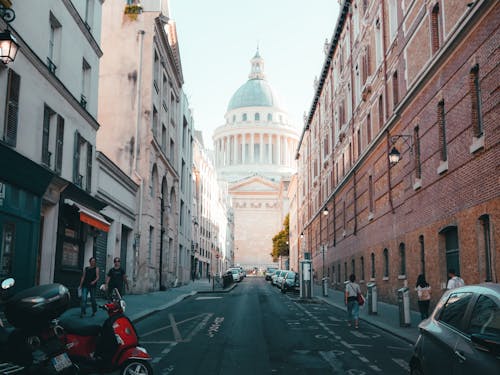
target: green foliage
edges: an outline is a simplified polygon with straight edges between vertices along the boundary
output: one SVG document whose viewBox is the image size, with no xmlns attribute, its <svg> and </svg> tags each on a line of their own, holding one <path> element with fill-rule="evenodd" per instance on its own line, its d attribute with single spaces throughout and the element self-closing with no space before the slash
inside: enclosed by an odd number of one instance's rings
<svg viewBox="0 0 500 375">
<path fill-rule="evenodd" d="M 288 213 L 284 220 L 283 225 L 283 229 L 274 236 L 272 240 L 273 244 L 272 253 L 270 254 L 273 258 L 273 261 L 276 262 L 280 256 L 289 256 L 289 242 L 288 244 L 289 236 L 289 217 Z"/>
</svg>

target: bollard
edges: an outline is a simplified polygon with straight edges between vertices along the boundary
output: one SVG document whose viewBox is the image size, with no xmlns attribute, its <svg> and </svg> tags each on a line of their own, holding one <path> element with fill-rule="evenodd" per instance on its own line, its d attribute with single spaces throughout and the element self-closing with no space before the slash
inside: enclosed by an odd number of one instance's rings
<svg viewBox="0 0 500 375">
<path fill-rule="evenodd" d="M 323 277 L 322 281 L 322 285 L 323 295 L 324 297 L 328 297 L 328 279 L 327 277 Z"/>
<path fill-rule="evenodd" d="M 368 308 L 368 313 L 371 315 L 377 315 L 377 303 L 378 305 L 377 296 L 377 288 L 375 283 L 369 283 L 367 284 L 368 292 L 368 302 L 367 300 Z"/>
<path fill-rule="evenodd" d="M 398 290 L 398 303 L 399 309 L 400 327 L 409 327 L 411 324 L 410 307 L 409 290 L 406 286 Z"/>
</svg>

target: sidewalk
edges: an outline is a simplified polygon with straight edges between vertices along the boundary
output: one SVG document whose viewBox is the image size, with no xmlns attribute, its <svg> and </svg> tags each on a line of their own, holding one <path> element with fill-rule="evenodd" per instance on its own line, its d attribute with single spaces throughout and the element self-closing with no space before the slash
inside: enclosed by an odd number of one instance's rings
<svg viewBox="0 0 500 375">
<path fill-rule="evenodd" d="M 172 306 L 186 298 L 194 295 L 198 293 L 226 293 L 232 290 L 238 284 L 234 284 L 223 290 L 222 286 L 215 283 L 209 283 L 207 278 L 198 280 L 188 282 L 188 284 L 162 291 L 153 292 L 142 294 L 125 294 L 123 298 L 126 304 L 125 314 L 134 322 L 154 313 Z M 80 318 L 80 307 L 74 307 L 69 309 L 62 314 L 59 319 L 64 322 L 65 320 L 78 321 L 85 325 L 100 324 L 107 318 L 107 314 L 104 310 L 99 309 L 94 317 L 91 317 L 92 311 L 90 303 L 88 302 L 86 311 L 87 315 L 83 318 Z M 106 301 L 102 299 L 98 299 L 96 304 L 103 305 Z"/>
<path fill-rule="evenodd" d="M 378 301 L 377 308 L 377 315 L 370 315 L 366 303 L 360 310 L 360 320 L 364 321 L 388 332 L 412 344 L 416 342 L 419 334 L 418 325 L 420 322 L 420 313 L 415 311 L 410 311 L 411 323 L 411 327 L 401 327 L 399 323 L 399 310 L 398 306 Z M 328 297 L 322 297 L 322 289 L 321 285 L 313 284 L 313 297 L 323 301 L 342 310 L 346 311 L 344 300 L 344 292 L 328 288 Z"/>
</svg>

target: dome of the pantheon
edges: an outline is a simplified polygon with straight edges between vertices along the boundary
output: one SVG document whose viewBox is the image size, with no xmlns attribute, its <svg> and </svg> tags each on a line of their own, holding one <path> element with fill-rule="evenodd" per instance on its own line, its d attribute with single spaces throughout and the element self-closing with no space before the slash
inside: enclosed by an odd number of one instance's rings
<svg viewBox="0 0 500 375">
<path fill-rule="evenodd" d="M 215 161 L 218 174 L 228 181 L 236 181 L 256 174 L 274 180 L 289 176 L 295 172 L 296 168 L 294 154 L 298 141 L 297 129 L 289 122 L 288 115 L 277 95 L 264 76 L 264 61 L 257 50 L 251 61 L 251 70 L 247 81 L 237 89 L 230 99 L 225 115 L 225 124 L 216 128 L 213 137 L 215 149 Z"/>
</svg>

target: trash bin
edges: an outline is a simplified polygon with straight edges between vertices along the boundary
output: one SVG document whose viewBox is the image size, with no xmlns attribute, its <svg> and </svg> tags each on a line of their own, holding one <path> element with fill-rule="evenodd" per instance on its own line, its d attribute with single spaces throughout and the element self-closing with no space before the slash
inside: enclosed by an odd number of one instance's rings
<svg viewBox="0 0 500 375">
<path fill-rule="evenodd" d="M 409 288 L 405 287 L 398 289 L 398 303 L 399 309 L 400 327 L 409 327 L 411 324 L 410 307 Z"/>
<path fill-rule="evenodd" d="M 375 283 L 368 283 L 367 286 L 368 291 L 367 295 L 368 313 L 371 315 L 377 315 L 377 288 Z"/>
<path fill-rule="evenodd" d="M 328 279 L 327 277 L 323 277 L 322 280 L 322 287 L 323 295 L 324 297 L 328 297 Z"/>
</svg>

